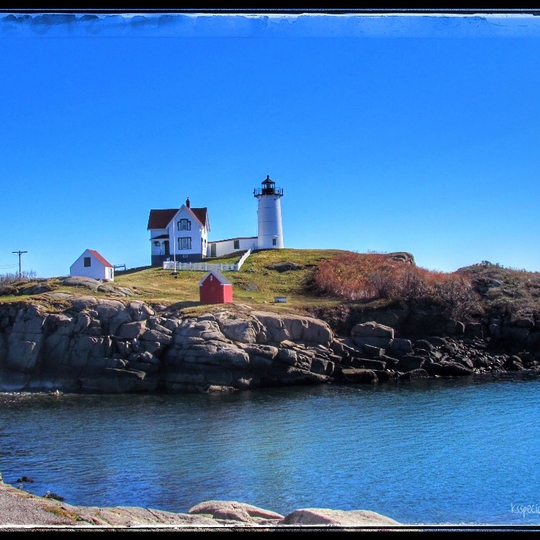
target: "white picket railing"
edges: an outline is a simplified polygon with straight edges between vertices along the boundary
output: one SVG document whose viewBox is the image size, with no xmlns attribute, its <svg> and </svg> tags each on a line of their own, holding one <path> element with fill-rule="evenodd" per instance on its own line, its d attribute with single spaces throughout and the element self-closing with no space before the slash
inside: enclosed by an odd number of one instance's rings
<svg viewBox="0 0 540 540">
<path fill-rule="evenodd" d="M 192 262 L 184 263 L 177 261 L 163 261 L 163 269 L 177 271 L 185 270 L 192 271 L 208 271 L 212 270 L 227 271 L 238 271 L 251 253 L 251 250 L 247 250 L 237 263 L 233 264 L 211 263 L 200 262 L 194 263 Z"/>
</svg>

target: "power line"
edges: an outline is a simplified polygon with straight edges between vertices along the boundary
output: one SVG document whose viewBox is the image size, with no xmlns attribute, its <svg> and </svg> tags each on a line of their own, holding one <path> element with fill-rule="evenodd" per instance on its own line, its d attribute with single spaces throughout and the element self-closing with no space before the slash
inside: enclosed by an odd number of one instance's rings
<svg viewBox="0 0 540 540">
<path fill-rule="evenodd" d="M 22 254 L 27 253 L 27 251 L 14 251 L 11 253 L 18 254 L 19 260 L 19 279 L 23 278 L 22 277 L 22 274 L 21 259 Z"/>
</svg>

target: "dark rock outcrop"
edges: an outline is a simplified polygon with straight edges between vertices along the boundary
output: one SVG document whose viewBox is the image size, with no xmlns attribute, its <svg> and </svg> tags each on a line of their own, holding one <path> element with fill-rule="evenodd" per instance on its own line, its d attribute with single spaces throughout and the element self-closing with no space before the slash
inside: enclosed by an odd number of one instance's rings
<svg viewBox="0 0 540 540">
<path fill-rule="evenodd" d="M 93 296 L 75 297 L 63 312 L 52 312 L 40 304 L 6 304 L 0 306 L 0 391 L 50 391 L 108 393 L 146 392 L 196 392 L 229 391 L 275 386 L 335 383 L 373 383 L 426 377 L 460 377 L 496 373 L 535 374 L 540 373 L 539 328 L 535 320 L 520 320 L 510 324 L 506 321 L 490 319 L 473 323 L 446 325 L 445 332 L 412 338 L 400 336 L 393 326 L 372 320 L 354 324 L 348 335 L 337 335 L 326 321 L 311 317 L 251 310 L 245 306 L 225 306 L 197 317 L 185 317 L 178 313 L 157 310 L 140 301 L 103 300 Z"/>
<path fill-rule="evenodd" d="M 102 300 L 95 297 L 79 297 L 62 313 L 50 313 L 38 304 L 12 304 L 0 307 L 0 391 L 35 391 L 50 390 L 116 393 L 166 391 L 222 391 L 277 385 L 326 383 L 330 381 L 335 364 L 331 347 L 333 335 L 327 323 L 313 318 L 252 311 L 241 316 L 225 310 L 195 318 L 181 318 L 173 314 L 163 315 L 138 300 L 125 303 L 114 300 Z"/>
</svg>

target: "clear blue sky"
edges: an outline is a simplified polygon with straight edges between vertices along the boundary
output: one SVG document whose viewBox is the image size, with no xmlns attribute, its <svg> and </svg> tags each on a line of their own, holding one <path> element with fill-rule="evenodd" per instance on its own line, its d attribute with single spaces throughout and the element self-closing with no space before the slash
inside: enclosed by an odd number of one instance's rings
<svg viewBox="0 0 540 540">
<path fill-rule="evenodd" d="M 23 249 L 22 269 L 44 277 L 68 275 L 70 265 L 88 248 L 97 250 L 112 263 L 132 268 L 151 264 L 147 219 L 151 209 L 179 208 L 189 195 L 193 207 L 208 207 L 212 240 L 257 235 L 257 202 L 252 193 L 268 175 L 284 190 L 282 205 L 285 247 L 296 248 L 335 248 L 363 252 L 411 251 L 420 267 L 447 272 L 485 260 L 513 268 L 540 271 L 539 231 L 540 173 L 540 18 L 529 16 L 473 16 L 261 15 L 113 14 L 29 15 L 0 13 L 0 167 L 1 197 L 0 274 L 18 272 L 18 251 Z"/>
</svg>

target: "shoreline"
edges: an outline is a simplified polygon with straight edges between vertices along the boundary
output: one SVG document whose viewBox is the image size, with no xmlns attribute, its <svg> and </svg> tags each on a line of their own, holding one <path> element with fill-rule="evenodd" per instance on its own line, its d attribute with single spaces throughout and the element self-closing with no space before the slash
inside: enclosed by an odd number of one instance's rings
<svg viewBox="0 0 540 540">
<path fill-rule="evenodd" d="M 540 532 L 540 525 L 476 524 L 404 524 L 371 511 L 361 510 L 344 511 L 321 508 L 299 509 L 285 516 L 247 504 L 231 501 L 208 501 L 195 506 L 186 514 L 134 507 L 111 507 L 107 508 L 75 506 L 50 498 L 46 498 L 31 494 L 3 482 L 0 473 L 0 532 L 81 532 L 85 531 L 98 532 L 248 532 L 327 532 L 331 530 L 337 532 Z"/>
<path fill-rule="evenodd" d="M 362 510 L 347 511 L 324 509 L 302 509 L 285 516 L 247 504 L 233 501 L 207 501 L 192 507 L 187 514 L 135 507 L 96 507 L 74 506 L 52 498 L 41 497 L 4 483 L 0 475 L 0 532 L 27 531 L 31 532 L 57 530 L 78 532 L 86 530 L 110 532 L 116 530 L 128 530 L 162 532 L 180 531 L 185 532 L 228 532 L 248 528 L 255 531 L 268 532 L 279 530 L 290 532 L 299 529 L 315 530 L 332 528 L 357 530 L 362 529 L 380 531 L 395 527 L 404 528 L 403 524 L 374 512 Z"/>
</svg>

